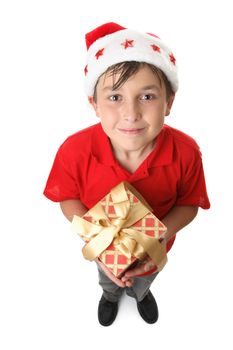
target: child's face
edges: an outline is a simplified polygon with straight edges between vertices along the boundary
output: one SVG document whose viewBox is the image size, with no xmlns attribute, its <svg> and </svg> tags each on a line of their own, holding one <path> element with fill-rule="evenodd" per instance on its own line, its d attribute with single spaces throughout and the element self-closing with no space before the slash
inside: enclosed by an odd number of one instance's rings
<svg viewBox="0 0 233 350">
<path fill-rule="evenodd" d="M 136 74 L 132 76 L 117 90 L 112 91 L 113 82 L 113 78 L 110 74 L 101 76 L 96 89 L 97 95 L 97 103 L 90 99 L 97 116 L 100 118 L 103 129 L 111 141 L 114 150 L 123 151 L 139 151 L 154 145 L 154 140 L 160 132 L 164 123 L 164 117 L 169 114 L 174 99 L 174 95 L 167 100 L 165 87 L 163 82 L 161 83 L 157 76 L 147 67 L 142 67 Z M 116 75 L 116 80 L 119 78 Z"/>
</svg>

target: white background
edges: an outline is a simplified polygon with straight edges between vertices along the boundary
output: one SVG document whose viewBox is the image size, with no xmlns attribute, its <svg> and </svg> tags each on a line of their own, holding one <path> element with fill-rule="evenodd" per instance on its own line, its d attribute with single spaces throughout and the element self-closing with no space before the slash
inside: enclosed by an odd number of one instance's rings
<svg viewBox="0 0 233 350">
<path fill-rule="evenodd" d="M 29 0 L 13 1 L 1 1 L 0 10 L 0 90 L 1 126 L 0 131 L 1 173 L 0 191 L 1 199 L 0 262 L 0 314 L 1 328 L 0 346 L 2 350 L 15 349 L 56 349 L 73 350 L 82 346 L 99 349 L 144 348 L 189 350 L 211 348 L 232 349 L 232 227 L 232 122 L 232 65 L 233 57 L 230 0 L 162 1 L 85 1 L 80 8 L 78 1 Z M 94 265 L 84 260 L 81 254 L 82 243 L 79 237 L 70 230 L 70 226 L 61 213 L 58 206 L 41 195 L 57 149 L 67 136 L 97 121 L 87 102 L 83 90 L 83 70 L 85 63 L 85 49 L 84 34 L 99 25 L 112 20 L 126 27 L 157 34 L 172 47 L 179 64 L 180 86 L 172 112 L 166 122 L 194 137 L 202 149 L 208 191 L 212 207 L 209 211 L 200 210 L 198 216 L 192 224 L 179 233 L 176 243 L 169 255 L 169 263 L 154 283 L 152 289 L 160 309 L 159 323 L 152 325 L 146 324 L 138 315 L 134 300 L 123 297 L 117 319 L 111 327 L 106 328 L 99 325 L 97 319 L 97 306 L 101 293 L 97 280 L 97 273 Z"/>
</svg>

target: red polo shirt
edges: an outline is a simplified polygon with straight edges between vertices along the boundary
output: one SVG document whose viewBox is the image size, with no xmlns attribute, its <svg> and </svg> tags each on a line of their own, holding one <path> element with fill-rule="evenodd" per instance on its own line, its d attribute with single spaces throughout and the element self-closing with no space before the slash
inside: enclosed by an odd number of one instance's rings
<svg viewBox="0 0 233 350">
<path fill-rule="evenodd" d="M 196 142 L 189 136 L 165 124 L 157 138 L 156 145 L 154 149 L 133 174 L 122 167 L 114 157 L 109 139 L 103 130 L 101 124 L 97 124 L 71 135 L 60 147 L 56 156 L 43 194 L 53 201 L 58 202 L 69 199 L 80 199 L 87 208 L 91 208 L 113 188 L 122 181 L 129 181 L 142 195 L 154 210 L 154 213 L 161 221 L 173 206 L 198 206 L 208 210 L 210 206 L 207 194 L 200 150 Z M 167 249 L 169 251 L 175 239 L 175 236 L 168 242 Z"/>
</svg>

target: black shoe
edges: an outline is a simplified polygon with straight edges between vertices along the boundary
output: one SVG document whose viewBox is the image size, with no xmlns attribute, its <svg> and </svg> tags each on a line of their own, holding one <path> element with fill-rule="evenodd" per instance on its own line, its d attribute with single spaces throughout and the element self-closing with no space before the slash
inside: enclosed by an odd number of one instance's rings
<svg viewBox="0 0 233 350">
<path fill-rule="evenodd" d="M 141 316 L 146 322 L 150 324 L 155 323 L 158 319 L 158 308 L 155 300 L 151 292 L 149 291 L 148 293 L 141 302 L 137 302 L 137 307 L 139 312 Z"/>
<path fill-rule="evenodd" d="M 105 299 L 103 295 L 102 296 L 99 303 L 98 312 L 98 319 L 101 325 L 106 326 L 107 326 L 111 325 L 114 321 L 117 315 L 118 309 L 118 302 L 111 302 Z"/>
</svg>

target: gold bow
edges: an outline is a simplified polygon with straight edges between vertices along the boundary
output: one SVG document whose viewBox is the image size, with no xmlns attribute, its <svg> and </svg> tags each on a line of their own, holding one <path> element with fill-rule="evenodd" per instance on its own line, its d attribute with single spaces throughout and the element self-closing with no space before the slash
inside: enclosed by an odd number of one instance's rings
<svg viewBox="0 0 233 350">
<path fill-rule="evenodd" d="M 114 205 L 114 209 L 117 217 L 113 219 L 109 219 L 100 203 L 98 203 L 85 215 L 90 215 L 94 220 L 94 224 L 78 216 L 74 215 L 72 225 L 75 231 L 78 232 L 83 239 L 88 242 L 82 249 L 83 255 L 85 258 L 91 261 L 97 257 L 112 243 L 116 249 L 129 258 L 132 256 L 142 259 L 147 253 L 156 265 L 160 272 L 167 262 L 165 246 L 160 243 L 157 239 L 147 235 L 131 227 L 135 223 L 141 219 L 150 212 L 150 208 L 146 206 L 147 202 L 143 201 L 144 205 L 139 201 L 131 207 L 130 204 L 125 187 L 129 186 L 129 184 L 123 182 L 111 190 L 110 194 Z M 132 193 L 132 186 L 130 186 L 130 189 Z"/>
</svg>

